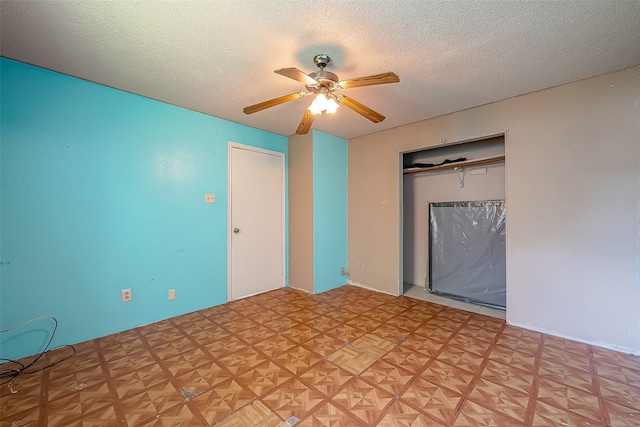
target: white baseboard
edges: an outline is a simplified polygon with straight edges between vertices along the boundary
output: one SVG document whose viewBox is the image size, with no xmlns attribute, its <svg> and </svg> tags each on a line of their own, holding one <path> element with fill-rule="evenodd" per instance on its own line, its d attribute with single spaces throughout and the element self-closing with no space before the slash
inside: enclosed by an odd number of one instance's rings
<svg viewBox="0 0 640 427">
<path fill-rule="evenodd" d="M 550 331 L 543 328 L 538 328 L 534 326 L 523 324 L 516 322 L 512 322 L 507 319 L 507 324 L 536 332 L 543 333 L 549 335 L 574 341 L 607 349 L 623 353 L 640 356 L 640 350 L 635 350 L 626 347 L 603 342 L 596 342 L 582 339 L 559 333 L 554 331 Z"/>
</svg>

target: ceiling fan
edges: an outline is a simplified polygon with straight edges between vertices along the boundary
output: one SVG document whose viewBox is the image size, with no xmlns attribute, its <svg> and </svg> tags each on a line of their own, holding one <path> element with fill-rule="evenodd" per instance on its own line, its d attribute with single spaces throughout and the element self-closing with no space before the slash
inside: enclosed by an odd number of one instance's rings
<svg viewBox="0 0 640 427">
<path fill-rule="evenodd" d="M 243 108 L 244 114 L 251 114 L 274 106 L 310 95 L 316 95 L 315 99 L 304 115 L 297 129 L 295 134 L 306 134 L 310 129 L 316 114 L 327 113 L 333 113 L 341 105 L 345 106 L 373 122 L 378 123 L 384 120 L 384 116 L 355 100 L 344 95 L 335 93 L 336 91 L 358 87 L 399 82 L 399 78 L 395 73 L 391 72 L 340 81 L 336 74 L 323 70 L 331 60 L 326 54 L 314 56 L 314 62 L 321 70 L 307 74 L 295 68 L 284 68 L 273 71 L 276 73 L 295 80 L 304 83 L 306 90 L 283 96 Z"/>
</svg>

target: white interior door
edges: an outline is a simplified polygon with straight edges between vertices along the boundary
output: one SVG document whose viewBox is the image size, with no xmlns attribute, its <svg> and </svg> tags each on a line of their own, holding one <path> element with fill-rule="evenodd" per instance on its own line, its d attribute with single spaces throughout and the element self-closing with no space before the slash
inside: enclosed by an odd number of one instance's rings
<svg viewBox="0 0 640 427">
<path fill-rule="evenodd" d="M 229 147 L 229 259 L 229 293 L 231 301 L 237 299 L 285 286 L 284 284 L 284 154 L 233 143 Z"/>
</svg>

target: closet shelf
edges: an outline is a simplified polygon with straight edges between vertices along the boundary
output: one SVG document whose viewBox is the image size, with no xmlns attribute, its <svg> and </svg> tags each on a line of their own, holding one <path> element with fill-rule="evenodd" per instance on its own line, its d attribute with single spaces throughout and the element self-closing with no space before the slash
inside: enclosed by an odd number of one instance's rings
<svg viewBox="0 0 640 427">
<path fill-rule="evenodd" d="M 470 160 L 460 162 L 444 164 L 445 165 L 438 166 L 419 168 L 409 168 L 403 170 L 403 174 L 414 174 L 421 173 L 434 172 L 448 170 L 452 170 L 459 167 L 462 168 L 466 168 L 486 165 L 498 163 L 503 163 L 505 160 L 505 155 L 500 155 L 502 156 L 497 156 L 480 159 Z"/>
</svg>

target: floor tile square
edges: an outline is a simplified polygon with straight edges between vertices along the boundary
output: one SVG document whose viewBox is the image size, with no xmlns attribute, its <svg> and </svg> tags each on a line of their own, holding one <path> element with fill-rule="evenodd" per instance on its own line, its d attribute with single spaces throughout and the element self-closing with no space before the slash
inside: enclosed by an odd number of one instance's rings
<svg viewBox="0 0 640 427">
<path fill-rule="evenodd" d="M 330 317 L 324 316 L 320 316 L 316 317 L 305 322 L 305 326 L 306 325 L 319 331 L 324 333 L 333 329 L 342 323 Z"/>
<path fill-rule="evenodd" d="M 327 360 L 339 367 L 355 375 L 359 374 L 370 366 L 376 362 L 377 358 L 362 350 L 356 348 L 350 345 L 348 345 L 341 348 L 334 353 L 328 356 Z"/>
<path fill-rule="evenodd" d="M 266 356 L 252 348 L 248 347 L 237 351 L 219 360 L 221 364 L 235 375 L 239 376 L 258 365 L 268 360 Z"/>
<path fill-rule="evenodd" d="M 434 360 L 429 356 L 421 353 L 399 345 L 387 353 L 387 354 L 381 359 L 389 363 L 407 370 L 414 374 L 421 372 L 427 364 Z"/>
<path fill-rule="evenodd" d="M 442 342 L 435 340 L 429 339 L 419 335 L 411 334 L 404 340 L 400 344 L 403 348 L 411 351 L 415 351 L 430 357 L 435 357 L 442 350 L 443 346 Z"/>
<path fill-rule="evenodd" d="M 436 360 L 427 367 L 419 376 L 435 384 L 452 390 L 461 393 L 465 392 L 473 380 L 475 375 L 469 371 L 458 368 Z"/>
<path fill-rule="evenodd" d="M 524 423 L 525 422 L 530 395 L 522 392 L 499 385 L 483 379 L 479 379 L 468 397 L 468 399 L 492 411 L 497 412 Z"/>
<path fill-rule="evenodd" d="M 379 387 L 395 396 L 400 395 L 403 390 L 407 388 L 407 384 L 416 376 L 408 371 L 381 360 L 379 360 L 372 365 L 359 375 L 362 380 L 372 385 Z"/>
<path fill-rule="evenodd" d="M 496 345 L 492 349 L 488 356 L 489 359 L 507 365 L 517 366 L 518 368 L 529 371 L 531 373 L 536 373 L 536 355 L 526 352 L 522 352 L 506 347 Z"/>
<path fill-rule="evenodd" d="M 604 378 L 599 378 L 599 384 L 602 397 L 606 400 L 632 408 L 640 408 L 640 388 L 638 388 Z"/>
<path fill-rule="evenodd" d="M 191 352 L 179 354 L 163 360 L 164 364 L 173 376 L 179 376 L 183 374 L 197 369 L 201 366 L 210 364 L 214 360 L 209 353 L 197 348 L 196 348 Z"/>
<path fill-rule="evenodd" d="M 397 344 L 402 342 L 406 339 L 408 335 L 408 331 L 383 323 L 378 327 L 371 332 L 377 336 L 386 340 Z"/>
<path fill-rule="evenodd" d="M 483 364 L 485 363 L 485 358 L 475 353 L 468 352 L 457 347 L 451 346 L 445 346 L 437 356 L 436 360 L 465 370 L 477 374 L 481 372 Z"/>
<path fill-rule="evenodd" d="M 119 398 L 122 400 L 126 399 L 131 396 L 139 393 L 151 386 L 169 381 L 168 377 L 158 365 L 152 365 L 136 370 L 130 369 L 129 373 L 117 377 L 112 380 L 112 384 Z M 85 392 L 88 388 L 83 388 L 81 392 Z"/>
<path fill-rule="evenodd" d="M 234 336 L 229 336 L 228 338 L 221 340 L 213 342 L 203 346 L 203 349 L 216 359 L 220 359 L 234 352 L 244 348 L 248 347 L 248 345 L 245 341 L 238 338 Z"/>
<path fill-rule="evenodd" d="M 532 391 L 534 380 L 534 375 L 524 370 L 521 370 L 512 366 L 502 364 L 498 362 L 490 360 L 487 364 L 482 372 L 482 378 L 496 384 L 513 389 L 517 390 L 523 393 L 530 394 Z"/>
<path fill-rule="evenodd" d="M 312 338 L 308 341 L 302 345 L 307 349 L 316 352 L 322 356 L 327 356 L 333 353 L 347 344 L 345 342 L 337 338 L 324 334 L 320 334 Z"/>
<path fill-rule="evenodd" d="M 346 324 L 360 330 L 370 333 L 377 328 L 382 325 L 382 322 L 366 316 L 360 315 L 346 322 Z"/>
<path fill-rule="evenodd" d="M 515 351 L 528 354 L 534 356 L 538 353 L 539 342 L 530 340 L 523 338 L 507 335 L 503 333 L 503 334 L 499 336 L 495 344 L 500 347 L 504 347 Z"/>
<path fill-rule="evenodd" d="M 424 378 L 418 377 L 414 381 L 400 397 L 400 401 L 408 404 L 412 407 L 416 408 L 445 424 L 450 426 L 450 422 L 456 410 L 463 398 L 462 394 L 437 385 L 428 381 Z"/>
<path fill-rule="evenodd" d="M 321 333 L 321 331 L 310 327 L 305 324 L 298 324 L 282 332 L 283 336 L 299 344 L 303 344 Z"/>
<path fill-rule="evenodd" d="M 593 358 L 598 362 L 603 362 L 619 366 L 623 366 L 632 369 L 636 371 L 640 371 L 640 356 L 632 355 L 598 347 L 593 347 Z"/>
<path fill-rule="evenodd" d="M 235 376 L 229 370 L 225 368 L 218 362 L 210 360 L 205 363 L 200 365 L 193 370 L 183 372 L 175 376 L 175 381 L 182 389 L 191 391 L 200 390 L 213 387 L 220 383 L 233 378 Z"/>
<path fill-rule="evenodd" d="M 444 344 L 450 340 L 455 336 L 455 331 L 447 329 L 443 326 L 431 324 L 427 322 L 421 325 L 413 331 L 413 334 L 418 335 L 438 343 L 440 344 Z M 445 324 L 447 322 L 442 322 Z"/>
<path fill-rule="evenodd" d="M 288 369 L 297 375 L 301 374 L 313 365 L 322 360 L 322 356 L 315 352 L 300 346 L 294 346 L 285 353 L 280 354 L 272 359 L 275 363 Z"/>
<path fill-rule="evenodd" d="M 572 426 L 570 427 L 595 426 L 604 426 L 605 422 L 595 422 L 592 419 L 583 417 L 576 413 L 547 404 L 541 401 L 537 401 L 535 406 L 533 420 L 530 427 Z"/>
<path fill-rule="evenodd" d="M 257 326 L 240 332 L 234 335 L 251 345 L 254 345 L 263 340 L 276 334 L 273 330 L 263 326 Z"/>
<path fill-rule="evenodd" d="M 342 340 L 346 342 L 352 342 L 366 333 L 362 330 L 345 324 L 340 324 L 333 329 L 325 332 L 327 334 Z"/>
<path fill-rule="evenodd" d="M 414 319 L 409 316 L 398 315 L 386 321 L 386 324 L 406 331 L 410 333 L 417 329 L 422 323 L 422 321 Z"/>
<path fill-rule="evenodd" d="M 107 380 L 101 366 L 98 366 L 66 375 L 49 379 L 48 387 L 48 400 L 54 400 L 65 395 L 74 393 L 90 385 L 93 386 L 106 383 Z M 35 395 L 39 398 L 41 387 L 38 385 L 37 390 L 24 390 L 21 386 L 19 395 L 25 396 L 25 394 L 35 391 Z M 6 398 L 3 395 L 2 399 Z"/>
<path fill-rule="evenodd" d="M 296 343 L 283 336 L 280 334 L 276 334 L 265 339 L 253 345 L 254 349 L 263 353 L 270 358 L 274 358 L 287 352 L 294 347 L 296 347 Z"/>
<path fill-rule="evenodd" d="M 495 330 L 487 329 L 483 326 L 478 326 L 467 323 L 464 327 L 460 329 L 459 334 L 466 336 L 489 343 L 494 342 L 497 338 L 499 329 Z"/>
<path fill-rule="evenodd" d="M 143 424 L 155 418 L 160 414 L 176 406 L 184 404 L 184 397 L 171 383 L 165 382 L 149 388 L 142 393 L 135 395 L 130 398 L 121 401 L 121 408 L 129 425 L 134 425 Z"/>
<path fill-rule="evenodd" d="M 218 384 L 210 390 L 192 399 L 188 403 L 188 407 L 194 411 L 200 413 L 205 420 L 211 425 L 226 416 L 246 405 L 255 399 L 256 395 L 250 390 L 241 386 L 238 382 L 230 379 Z"/>
<path fill-rule="evenodd" d="M 352 345 L 356 348 L 365 352 L 376 358 L 380 358 L 389 351 L 397 345 L 394 343 L 379 337 L 374 334 L 366 334 L 354 340 Z"/>
<path fill-rule="evenodd" d="M 2 420 L 10 421 L 17 424 L 21 419 L 32 420 L 33 416 L 24 412 L 38 414 L 40 412 L 42 389 L 41 384 L 42 380 L 40 375 L 38 379 L 39 383 L 34 385 L 19 381 L 23 378 L 29 378 L 25 375 L 17 378 L 13 386 L 16 393 L 12 393 L 6 384 L 2 386 L 3 393 L 0 399 L 0 414 L 2 414 Z M 63 397 L 72 394 L 64 390 L 64 392 L 57 392 L 58 397 Z M 37 377 L 34 374 L 32 378 Z"/>
<path fill-rule="evenodd" d="M 270 361 L 266 361 L 258 365 L 237 377 L 237 381 L 254 392 L 259 397 L 263 396 L 280 385 L 294 377 L 293 373 L 287 369 L 279 366 Z"/>
<path fill-rule="evenodd" d="M 605 411 L 610 419 L 610 426 L 637 427 L 640 419 L 640 407 L 636 407 L 634 408 L 625 406 L 609 401 L 605 399 L 604 402 Z"/>
<path fill-rule="evenodd" d="M 596 389 L 594 385 L 592 373 L 580 369 L 572 368 L 568 366 L 542 360 L 539 367 L 538 374 L 538 378 L 555 382 L 579 389 L 586 392 L 595 394 Z"/>
<path fill-rule="evenodd" d="M 110 392 L 107 383 L 101 383 L 81 389 L 76 392 L 48 402 L 47 405 L 49 425 L 62 425 L 86 414 L 101 409 L 114 407 L 115 402 L 114 397 Z M 126 393 L 121 393 L 126 398 L 144 392 L 144 388 L 130 394 Z M 137 375 L 133 371 L 131 375 Z M 5 418 L 3 413 L 3 419 Z"/>
<path fill-rule="evenodd" d="M 201 345 L 205 345 L 213 343 L 219 341 L 227 339 L 231 336 L 229 332 L 223 328 L 216 325 L 191 335 L 191 338 Z"/>
<path fill-rule="evenodd" d="M 296 379 L 285 383 L 260 399 L 264 402 L 264 404 L 284 420 L 286 420 L 293 416 L 299 419 L 301 419 L 308 415 L 311 410 L 317 405 L 323 401 L 324 397 L 320 392 Z"/>
<path fill-rule="evenodd" d="M 561 365 L 576 369 L 580 369 L 587 372 L 591 372 L 591 366 L 588 359 L 578 357 L 573 353 L 564 352 L 561 350 L 556 349 L 552 347 L 544 347 L 541 358 L 545 363 Z"/>
<path fill-rule="evenodd" d="M 597 422 L 603 422 L 601 415 L 598 397 L 591 393 L 587 392 L 552 381 L 541 379 L 538 382 L 538 389 L 537 400 L 543 403 L 561 408 L 565 408 L 572 412 Z"/>
<path fill-rule="evenodd" d="M 325 360 L 322 360 L 314 365 L 313 367 L 302 374 L 300 378 L 304 383 L 309 384 L 321 392 L 324 396 L 329 397 L 333 396 L 347 381 L 353 378 L 353 374 Z"/>
<path fill-rule="evenodd" d="M 632 369 L 625 366 L 617 365 L 612 365 L 612 364 L 600 361 L 596 361 L 595 364 L 596 372 L 599 377 L 603 377 L 613 381 L 637 388 L 640 388 L 640 370 Z"/>
<path fill-rule="evenodd" d="M 335 402 L 337 406 L 345 408 L 361 420 L 369 425 L 374 425 L 375 421 L 381 418 L 382 412 L 390 403 L 394 401 L 394 396 L 367 383 L 358 378 L 354 378 L 347 383 L 330 401 Z"/>
</svg>

